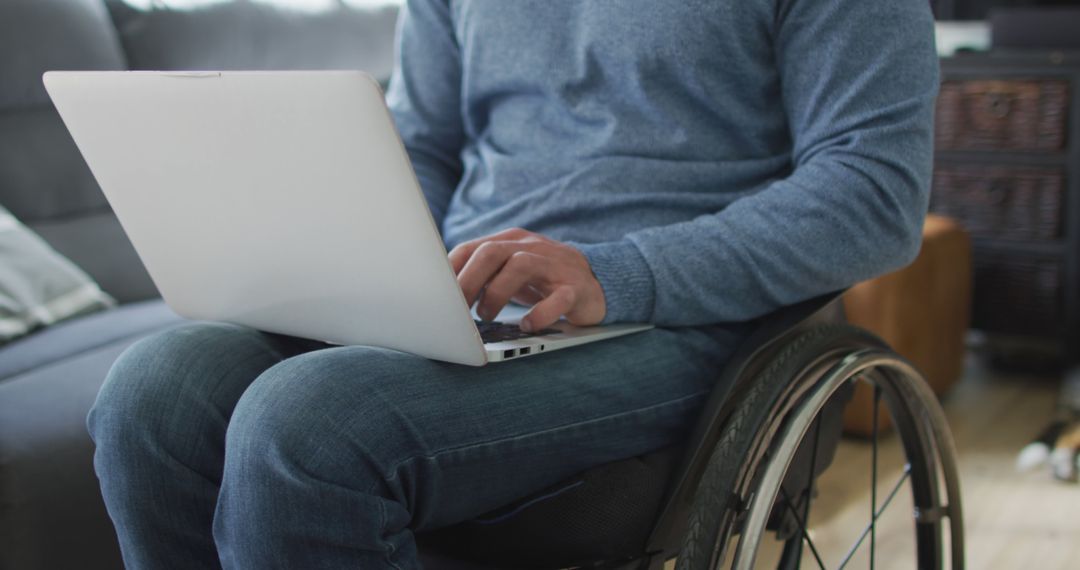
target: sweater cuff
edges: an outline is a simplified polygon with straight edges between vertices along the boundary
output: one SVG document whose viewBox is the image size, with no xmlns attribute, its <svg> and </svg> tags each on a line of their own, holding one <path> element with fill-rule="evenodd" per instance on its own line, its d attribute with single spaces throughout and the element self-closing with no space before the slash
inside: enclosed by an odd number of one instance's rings
<svg viewBox="0 0 1080 570">
<path fill-rule="evenodd" d="M 571 244 L 584 254 L 603 290 L 606 302 L 606 314 L 602 324 L 618 322 L 649 322 L 653 315 L 655 288 L 652 272 L 640 250 L 629 240 L 592 244 Z"/>
</svg>

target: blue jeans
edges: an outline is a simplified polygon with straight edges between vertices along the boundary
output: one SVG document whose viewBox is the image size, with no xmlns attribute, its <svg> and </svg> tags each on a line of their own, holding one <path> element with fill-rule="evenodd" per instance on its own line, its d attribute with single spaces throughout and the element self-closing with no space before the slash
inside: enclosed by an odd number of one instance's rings
<svg viewBox="0 0 1080 570">
<path fill-rule="evenodd" d="M 88 418 L 89 429 L 96 444 L 95 466 L 128 568 L 419 568 L 413 533 L 473 518 L 598 464 L 643 454 L 681 439 L 742 333 L 740 328 L 656 330 L 479 369 L 437 362 L 398 352 L 366 347 L 336 347 L 225 324 L 190 324 L 141 340 L 116 361 Z"/>
</svg>

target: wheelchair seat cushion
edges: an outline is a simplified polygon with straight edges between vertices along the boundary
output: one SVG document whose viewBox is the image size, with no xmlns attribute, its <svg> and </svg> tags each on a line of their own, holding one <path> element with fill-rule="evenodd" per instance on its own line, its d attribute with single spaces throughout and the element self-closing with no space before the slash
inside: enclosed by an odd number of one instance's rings
<svg viewBox="0 0 1080 570">
<path fill-rule="evenodd" d="M 434 551 L 441 555 L 502 568 L 559 568 L 603 560 L 617 560 L 642 554 L 659 512 L 675 463 L 682 458 L 683 446 L 673 446 L 642 456 L 599 466 L 476 519 L 418 535 L 421 551 Z"/>
</svg>

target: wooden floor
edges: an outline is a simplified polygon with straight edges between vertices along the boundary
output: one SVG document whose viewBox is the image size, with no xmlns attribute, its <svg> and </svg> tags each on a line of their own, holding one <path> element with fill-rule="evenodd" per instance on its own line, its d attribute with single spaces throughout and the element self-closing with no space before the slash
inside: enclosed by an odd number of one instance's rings
<svg viewBox="0 0 1080 570">
<path fill-rule="evenodd" d="M 1080 569 L 1080 486 L 1055 481 L 1046 470 L 1021 475 L 1014 468 L 1016 454 L 1050 420 L 1057 398 L 1060 383 L 1046 379 L 993 373 L 973 359 L 966 378 L 944 401 L 960 455 L 967 536 L 967 551 L 971 568 L 1004 568 Z"/>
<path fill-rule="evenodd" d="M 1016 454 L 1048 421 L 1054 409 L 1059 384 L 1053 379 L 997 373 L 971 356 L 964 379 L 945 396 L 943 402 L 959 452 L 965 522 L 967 569 L 1080 569 L 1080 485 L 1056 482 L 1046 470 L 1021 475 L 1014 468 Z M 865 441 L 844 439 L 833 465 L 819 481 L 819 494 L 812 510 L 810 534 L 827 568 L 837 568 L 870 520 L 870 470 L 871 446 Z M 915 569 L 911 516 L 910 487 L 903 486 L 877 525 L 874 568 Z M 885 437 L 879 447 L 878 505 L 902 474 L 904 463 L 897 436 Z M 869 568 L 869 541 L 855 551 L 846 568 Z M 774 539 L 764 539 L 775 544 L 763 553 L 758 566 L 767 568 L 778 551 Z M 803 568 L 819 567 L 808 549 L 804 553 Z"/>
</svg>

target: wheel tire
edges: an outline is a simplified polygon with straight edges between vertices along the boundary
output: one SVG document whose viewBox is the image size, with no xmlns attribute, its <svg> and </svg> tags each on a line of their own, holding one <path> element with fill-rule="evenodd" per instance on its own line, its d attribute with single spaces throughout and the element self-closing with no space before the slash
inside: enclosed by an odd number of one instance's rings
<svg viewBox="0 0 1080 570">
<path fill-rule="evenodd" d="M 721 563 L 731 535 L 731 528 L 745 498 L 745 492 L 766 455 L 754 451 L 768 448 L 770 436 L 767 432 L 769 421 L 793 407 L 796 399 L 816 382 L 816 377 L 806 378 L 804 373 L 807 369 L 831 360 L 839 353 L 865 348 L 882 348 L 886 346 L 880 339 L 864 330 L 845 324 L 819 326 L 797 336 L 746 388 L 710 458 L 699 485 L 690 515 L 687 534 L 676 564 L 677 570 L 705 570 L 714 568 Z"/>
</svg>

